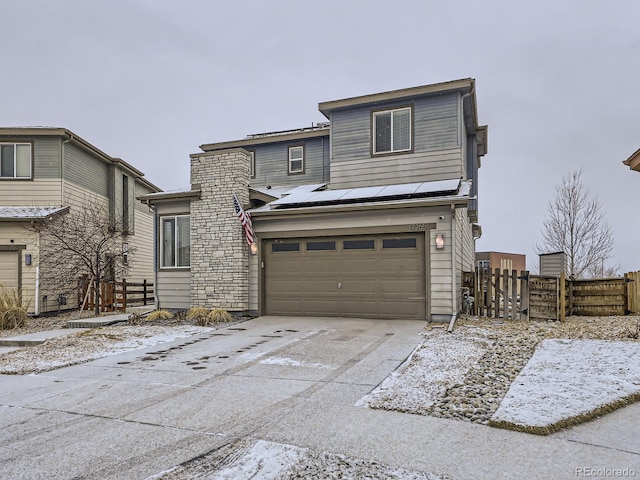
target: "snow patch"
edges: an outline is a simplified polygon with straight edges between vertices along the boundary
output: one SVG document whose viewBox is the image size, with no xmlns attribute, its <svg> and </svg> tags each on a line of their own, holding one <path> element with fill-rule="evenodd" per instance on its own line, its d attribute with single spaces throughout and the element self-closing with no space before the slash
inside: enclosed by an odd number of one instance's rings
<svg viewBox="0 0 640 480">
<path fill-rule="evenodd" d="M 307 363 L 294 360 L 289 358 L 277 357 L 270 357 L 260 361 L 260 364 L 291 366 L 297 367 L 316 368 L 327 369 L 332 367 L 330 367 L 320 363 Z"/>
<path fill-rule="evenodd" d="M 442 332 L 437 333 L 426 335 L 422 343 L 415 349 L 406 361 L 369 394 L 356 402 L 356 406 L 399 411 L 422 414 L 442 396 L 448 388 L 462 381 L 470 366 L 480 358 L 486 350 L 486 343 Z"/>
<path fill-rule="evenodd" d="M 634 395 L 640 395 L 640 345 L 636 342 L 593 340 L 548 339 L 541 342 L 528 363 L 512 384 L 501 404 L 491 419 L 493 423 L 527 427 L 548 427 L 568 419 L 580 417 Z"/>
</svg>

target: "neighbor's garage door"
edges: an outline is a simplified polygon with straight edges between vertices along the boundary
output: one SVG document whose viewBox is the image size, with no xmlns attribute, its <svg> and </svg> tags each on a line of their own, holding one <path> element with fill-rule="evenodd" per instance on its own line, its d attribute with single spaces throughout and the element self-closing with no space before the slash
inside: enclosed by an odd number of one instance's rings
<svg viewBox="0 0 640 480">
<path fill-rule="evenodd" d="M 0 284 L 6 289 L 18 290 L 18 252 L 12 251 L 0 251 Z"/>
<path fill-rule="evenodd" d="M 267 240 L 264 253 L 265 305 L 266 315 L 320 315 L 377 318 L 424 319 L 426 312 L 424 240 L 424 234 L 404 234 L 400 235 L 379 235 Z"/>
</svg>

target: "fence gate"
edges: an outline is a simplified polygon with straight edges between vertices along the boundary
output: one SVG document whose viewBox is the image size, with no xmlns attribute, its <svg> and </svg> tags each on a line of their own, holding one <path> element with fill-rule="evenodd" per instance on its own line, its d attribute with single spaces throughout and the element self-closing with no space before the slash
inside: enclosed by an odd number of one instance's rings
<svg viewBox="0 0 640 480">
<path fill-rule="evenodd" d="M 565 300 L 564 275 L 560 277 L 552 276 L 529 275 L 529 310 L 528 312 L 530 320 L 564 320 Z"/>
</svg>

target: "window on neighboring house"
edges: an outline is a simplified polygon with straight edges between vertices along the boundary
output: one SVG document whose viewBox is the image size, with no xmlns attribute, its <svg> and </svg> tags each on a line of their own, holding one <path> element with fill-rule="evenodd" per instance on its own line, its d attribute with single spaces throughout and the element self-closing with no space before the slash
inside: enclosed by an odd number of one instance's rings
<svg viewBox="0 0 640 480">
<path fill-rule="evenodd" d="M 296 146 L 294 147 L 289 147 L 289 173 L 302 173 L 304 170 L 304 146 Z"/>
<path fill-rule="evenodd" d="M 0 143 L 0 178 L 31 178 L 31 144 L 27 143 Z"/>
<path fill-rule="evenodd" d="M 190 215 L 180 215 L 182 216 L 161 217 L 161 268 L 190 267 Z"/>
<path fill-rule="evenodd" d="M 411 118 L 411 106 L 398 109 L 374 112 L 373 115 L 373 136 L 374 140 L 373 153 L 375 154 L 408 151 L 412 149 Z"/>
<path fill-rule="evenodd" d="M 251 151 L 249 152 L 250 172 L 250 178 L 255 178 L 256 174 L 255 151 Z"/>
</svg>

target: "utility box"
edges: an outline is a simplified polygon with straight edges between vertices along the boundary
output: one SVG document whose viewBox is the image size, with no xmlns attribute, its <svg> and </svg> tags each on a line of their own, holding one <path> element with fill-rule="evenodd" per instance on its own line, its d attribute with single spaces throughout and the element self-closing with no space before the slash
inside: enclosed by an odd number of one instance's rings
<svg viewBox="0 0 640 480">
<path fill-rule="evenodd" d="M 566 254 L 563 252 L 556 252 L 552 253 L 539 254 L 539 267 L 540 275 L 547 276 L 560 276 L 562 272 L 566 272 Z"/>
</svg>

